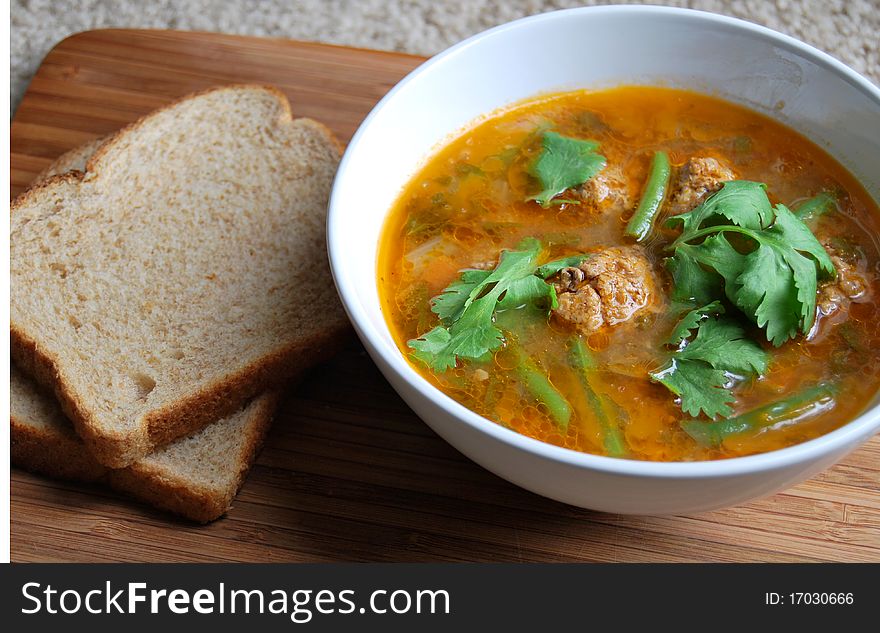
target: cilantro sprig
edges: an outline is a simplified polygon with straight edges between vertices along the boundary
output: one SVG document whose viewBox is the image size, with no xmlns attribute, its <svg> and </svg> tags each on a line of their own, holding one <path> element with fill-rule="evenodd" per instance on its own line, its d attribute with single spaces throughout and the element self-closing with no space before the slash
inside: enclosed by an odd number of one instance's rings
<svg viewBox="0 0 880 633">
<path fill-rule="evenodd" d="M 600 172 L 606 165 L 606 158 L 598 153 L 599 143 L 593 140 L 585 140 L 566 137 L 552 131 L 545 131 L 542 136 L 542 151 L 530 168 L 530 173 L 538 180 L 542 190 L 528 199 L 537 201 L 543 208 L 550 206 L 554 198 L 568 189 L 582 184 Z"/>
<path fill-rule="evenodd" d="M 688 339 L 693 331 L 699 328 L 701 322 L 710 316 L 724 314 L 725 310 L 724 306 L 718 301 L 714 301 L 706 305 L 691 310 L 684 315 L 673 330 L 667 342 L 668 345 L 678 347 L 683 342 Z"/>
<path fill-rule="evenodd" d="M 731 405 L 735 400 L 730 388 L 736 380 L 748 378 L 765 373 L 768 360 L 767 353 L 755 342 L 748 337 L 744 329 L 732 318 L 723 315 L 724 309 L 718 301 L 689 311 L 674 328 L 668 343 L 676 348 L 662 368 L 650 373 L 651 378 L 665 386 L 680 399 L 682 411 L 694 417 L 699 416 L 701 412 L 711 418 L 731 416 L 733 412 Z"/>
<path fill-rule="evenodd" d="M 587 255 L 571 256 L 539 265 L 538 260 L 542 250 L 542 244 L 535 238 L 526 238 L 513 250 L 503 250 L 496 268 L 491 271 L 468 269 L 460 271 L 460 277 L 445 288 L 443 292 L 431 300 L 431 310 L 439 317 L 441 324 L 406 344 L 414 351 L 410 354 L 436 372 L 443 372 L 456 366 L 458 360 L 482 360 L 505 343 L 503 333 L 494 323 L 496 312 L 528 306 L 549 310 L 558 306 L 555 288 L 545 280 L 566 266 L 578 265 Z"/>
<path fill-rule="evenodd" d="M 668 264 L 675 284 L 674 299 L 704 303 L 722 298 L 722 294 L 762 329 L 769 340 L 777 347 L 800 332 L 808 333 L 815 319 L 816 293 L 819 275 L 834 277 L 835 269 L 827 253 L 803 221 L 782 204 L 771 206 L 764 184 L 748 181 L 730 181 L 693 210 L 667 219 L 667 226 L 681 227 L 682 233 L 670 247 L 675 253 Z"/>
</svg>

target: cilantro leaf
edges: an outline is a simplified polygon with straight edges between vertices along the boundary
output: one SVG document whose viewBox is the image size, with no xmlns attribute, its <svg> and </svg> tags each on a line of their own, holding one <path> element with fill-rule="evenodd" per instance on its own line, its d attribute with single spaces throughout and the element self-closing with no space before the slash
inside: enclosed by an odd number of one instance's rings
<svg viewBox="0 0 880 633">
<path fill-rule="evenodd" d="M 766 233 L 771 236 L 789 245 L 793 250 L 810 255 L 815 261 L 820 271 L 831 277 L 836 276 L 836 270 L 827 252 L 806 224 L 786 207 L 778 203 L 775 207 L 775 222 Z"/>
<path fill-rule="evenodd" d="M 431 310 L 446 324 L 450 324 L 457 319 L 465 307 L 465 303 L 478 285 L 482 284 L 489 275 L 490 271 L 471 269 L 461 271 L 460 279 L 451 283 L 442 293 L 431 300 Z"/>
<path fill-rule="evenodd" d="M 702 304 L 709 303 L 723 292 L 720 278 L 718 274 L 701 266 L 699 260 L 690 254 L 690 245 L 685 244 L 676 249 L 674 256 L 666 259 L 666 265 L 673 279 L 672 300 L 679 302 Z"/>
<path fill-rule="evenodd" d="M 688 344 L 672 353 L 665 367 L 650 373 L 651 378 L 665 386 L 680 399 L 682 410 L 692 416 L 698 416 L 701 411 L 711 418 L 731 416 L 733 410 L 729 405 L 735 401 L 728 385 L 738 378 L 748 378 L 766 372 L 768 359 L 765 350 L 747 337 L 743 328 L 730 317 L 710 316 L 723 309 L 719 302 L 713 303 L 688 312 L 674 328 L 668 343 L 678 346 L 696 330 L 695 334 Z"/>
<path fill-rule="evenodd" d="M 676 249 L 676 257 L 680 250 L 699 263 L 709 267 L 721 275 L 727 285 L 732 285 L 743 270 L 745 260 L 745 256 L 735 249 L 726 238 L 723 233 L 719 232 L 706 238 L 703 242 L 697 245 L 685 244 Z M 732 289 L 728 289 L 729 295 Z"/>
<path fill-rule="evenodd" d="M 558 302 L 555 288 L 533 273 L 525 277 L 511 281 L 507 284 L 505 293 L 498 301 L 497 310 L 503 310 L 516 309 L 531 304 L 541 304 L 541 307 L 548 307 L 555 310 L 558 306 Z"/>
<path fill-rule="evenodd" d="M 693 418 L 699 416 L 701 411 L 711 418 L 730 416 L 734 412 L 730 406 L 735 400 L 730 390 L 726 388 L 727 377 L 724 371 L 714 369 L 708 364 L 696 361 L 673 359 L 667 367 L 657 372 L 650 373 L 652 378 L 665 386 L 674 394 L 680 398 L 682 410 Z"/>
<path fill-rule="evenodd" d="M 500 295 L 506 291 L 508 285 L 519 279 L 532 276 L 536 261 L 541 249 L 541 244 L 533 238 L 528 238 L 519 244 L 516 251 L 503 251 L 499 263 L 493 271 L 467 269 L 460 271 L 460 278 L 446 287 L 442 293 L 431 300 L 431 309 L 447 326 L 455 321 L 467 307 L 491 285 L 501 283 L 498 294 Z"/>
<path fill-rule="evenodd" d="M 499 297 L 508 289 L 509 285 L 519 279 L 534 275 L 540 253 L 542 248 L 540 242 L 533 238 L 526 238 L 517 245 L 517 250 L 506 250 L 502 251 L 498 264 L 495 269 L 478 284 L 472 290 L 465 304 L 465 308 L 491 285 L 495 284 L 493 291 Z"/>
<path fill-rule="evenodd" d="M 818 274 L 835 275 L 834 267 L 827 253 L 803 221 L 781 204 L 771 207 L 763 184 L 747 181 L 731 181 L 692 211 L 670 219 L 685 229 L 672 247 L 676 251 L 668 264 L 676 285 L 673 296 L 679 299 L 695 298 L 702 302 L 719 297 L 710 268 L 724 279 L 724 291 L 729 300 L 765 331 L 767 339 L 777 346 L 801 332 L 807 333 L 814 323 Z M 751 251 L 737 251 L 725 237 L 729 232 L 745 237 L 739 248 L 751 247 Z M 731 224 L 718 223 L 725 217 Z"/>
<path fill-rule="evenodd" d="M 797 335 L 798 330 L 807 333 L 812 326 L 815 318 L 817 283 L 817 268 L 826 275 L 834 275 L 835 269 L 827 253 L 806 225 L 782 204 L 775 207 L 775 221 L 771 227 L 758 235 L 759 248 L 745 257 L 743 270 L 736 280 L 735 302 L 749 315 L 753 315 L 758 326 L 766 329 L 768 338 L 777 346 Z"/>
<path fill-rule="evenodd" d="M 599 142 L 565 137 L 555 132 L 545 131 L 542 137 L 542 150 L 538 158 L 530 167 L 530 173 L 538 180 L 542 191 L 528 199 L 536 201 L 544 207 L 550 206 L 552 199 L 568 189 L 582 184 L 602 170 L 606 164 L 606 159 L 595 151 L 599 146 Z"/>
<path fill-rule="evenodd" d="M 678 358 L 703 361 L 715 368 L 741 376 L 760 375 L 766 371 L 768 361 L 766 352 L 756 343 L 747 337 L 743 328 L 733 320 L 728 318 L 706 319 L 699 324 L 696 337 L 683 349 L 677 352 Z"/>
<path fill-rule="evenodd" d="M 697 328 L 700 322 L 709 316 L 723 314 L 725 310 L 722 304 L 716 300 L 702 307 L 691 310 L 686 314 L 682 318 L 676 326 L 667 342 L 668 345 L 678 346 L 691 335 L 691 331 Z"/>
<path fill-rule="evenodd" d="M 803 312 L 800 303 L 794 275 L 784 258 L 770 246 L 761 243 L 757 250 L 745 257 L 743 271 L 736 279 L 736 288 L 734 296 L 737 305 L 748 315 L 753 317 L 758 327 L 765 328 L 767 338 L 777 346 L 796 335 L 802 320 Z M 814 283 L 813 296 L 815 292 L 815 270 L 806 273 L 812 272 Z M 814 295 L 811 302 L 815 303 Z"/>
<path fill-rule="evenodd" d="M 695 245 L 686 244 L 677 249 L 673 261 L 684 257 L 717 271 L 725 281 L 725 291 L 731 302 L 756 322 L 759 327 L 765 328 L 768 340 L 783 342 L 796 334 L 801 312 L 796 295 L 793 291 L 793 277 L 789 268 L 768 245 L 760 244 L 756 250 L 745 256 L 733 248 L 721 232 L 705 239 L 701 244 Z"/>
<path fill-rule="evenodd" d="M 684 243 L 678 246 L 668 265 L 673 274 L 675 285 L 673 296 L 676 300 L 693 301 L 697 303 L 707 303 L 721 296 L 722 288 L 718 274 L 724 279 L 726 291 L 731 301 L 735 303 L 732 293 L 737 279 L 744 267 L 744 256 L 731 246 L 722 233 L 708 236 L 702 243 L 694 245 Z M 711 272 L 702 266 L 715 271 Z"/>
<path fill-rule="evenodd" d="M 546 263 L 538 267 L 536 274 L 543 279 L 547 279 L 566 267 L 576 267 L 591 256 L 588 254 L 582 254 L 562 258 Z"/>
<path fill-rule="evenodd" d="M 412 349 L 411 356 L 421 361 L 436 371 L 443 371 L 456 365 L 455 350 L 451 348 L 452 335 L 447 329 L 441 326 L 437 326 L 418 338 L 409 340 L 407 344 Z"/>
<path fill-rule="evenodd" d="M 558 307 L 555 288 L 542 278 L 542 267 L 545 272 L 558 265 L 561 259 L 539 267 L 537 261 L 542 250 L 541 242 L 533 238 L 528 238 L 519 243 L 516 250 L 503 250 L 496 268 L 491 271 L 467 269 L 460 272 L 460 276 L 431 301 L 431 310 L 439 317 L 441 324 L 406 344 L 413 350 L 411 356 L 438 373 L 456 366 L 458 360 L 481 360 L 504 343 L 504 335 L 495 323 L 496 313 L 526 307 L 547 310 Z M 581 254 L 576 260 L 582 261 L 586 256 Z"/>
<path fill-rule="evenodd" d="M 767 233 L 792 271 L 795 285 L 797 289 L 797 300 L 801 307 L 801 328 L 804 333 L 809 332 L 816 317 L 816 267 L 823 276 L 834 277 L 837 273 L 828 254 L 804 222 L 783 205 L 779 204 L 775 206 L 776 220 Z M 810 260 L 804 253 L 810 256 L 815 262 L 815 267 Z"/>
<path fill-rule="evenodd" d="M 448 330 L 439 325 L 419 338 L 408 341 L 408 346 L 415 351 L 411 355 L 440 373 L 456 366 L 456 358 L 479 359 L 502 345 L 503 341 L 502 332 L 492 324 L 492 316 L 497 298 L 492 295 L 486 295 L 473 303 Z"/>
<path fill-rule="evenodd" d="M 719 216 L 725 218 L 735 225 L 759 231 L 767 226 L 774 220 L 771 206 L 766 194 L 766 184 L 749 181 L 728 181 L 723 183 L 721 189 L 707 198 L 704 202 L 688 212 L 670 217 L 667 221 L 668 226 L 673 227 L 680 224 L 684 232 L 694 231 L 705 224 L 706 220 Z"/>
</svg>

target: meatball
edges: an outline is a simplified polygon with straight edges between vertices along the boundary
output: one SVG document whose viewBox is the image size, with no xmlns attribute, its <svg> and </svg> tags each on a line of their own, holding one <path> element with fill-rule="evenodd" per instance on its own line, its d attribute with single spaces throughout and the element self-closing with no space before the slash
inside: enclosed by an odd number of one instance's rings
<svg viewBox="0 0 880 633">
<path fill-rule="evenodd" d="M 621 210 L 628 209 L 632 203 L 627 186 L 627 182 L 619 168 L 606 167 L 603 171 L 588 180 L 574 190 L 575 195 L 587 206 L 593 210 L 603 212 L 612 209 Z"/>
<path fill-rule="evenodd" d="M 677 184 L 670 200 L 676 213 L 684 212 L 694 208 L 701 202 L 705 195 L 718 190 L 723 182 L 737 179 L 735 173 L 715 158 L 707 157 L 692 157 L 680 168 Z"/>
<path fill-rule="evenodd" d="M 591 333 L 606 325 L 614 325 L 629 319 L 648 305 L 654 289 L 654 282 L 649 261 L 638 247 L 610 247 L 596 252 L 577 267 L 564 268 L 558 273 L 553 281 L 558 297 L 558 306 L 554 313 L 555 317 L 574 326 L 583 333 Z"/>
<path fill-rule="evenodd" d="M 860 266 L 859 258 L 854 254 L 847 254 L 838 249 L 827 240 L 823 240 L 823 245 L 828 253 L 837 271 L 836 278 L 819 284 L 817 295 L 817 306 L 821 315 L 828 316 L 843 308 L 847 307 L 850 301 L 863 295 L 867 290 L 867 283 L 863 275 L 859 270 Z"/>
</svg>

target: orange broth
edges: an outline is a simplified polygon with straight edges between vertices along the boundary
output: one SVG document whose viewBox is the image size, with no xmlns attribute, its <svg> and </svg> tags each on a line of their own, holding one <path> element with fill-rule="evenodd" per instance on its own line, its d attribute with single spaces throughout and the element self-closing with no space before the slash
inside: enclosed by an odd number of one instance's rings
<svg viewBox="0 0 880 633">
<path fill-rule="evenodd" d="M 771 358 L 767 374 L 735 388 L 735 413 L 741 413 L 827 380 L 840 386 L 833 408 L 803 421 L 729 437 L 718 447 L 701 446 L 678 426 L 685 415 L 668 389 L 649 380 L 648 371 L 659 367 L 668 354 L 663 345 L 677 317 L 662 310 L 668 299 L 661 298 L 658 310 L 583 337 L 597 362 L 592 388 L 613 401 L 629 457 L 644 460 L 678 461 L 717 459 L 769 451 L 815 438 L 848 422 L 867 406 L 880 384 L 880 322 L 877 303 L 880 265 L 878 208 L 858 182 L 824 151 L 796 132 L 764 116 L 721 100 L 690 92 L 654 87 L 623 87 L 600 91 L 581 91 L 547 96 L 494 113 L 444 146 L 413 177 L 391 209 L 381 238 L 378 271 L 382 310 L 400 350 L 408 356 L 407 343 L 439 323 L 428 302 L 458 276 L 459 270 L 496 262 L 501 249 L 513 249 L 522 238 L 533 235 L 544 243 L 543 261 L 599 247 L 633 243 L 622 234 L 633 209 L 598 213 L 571 203 L 543 208 L 527 199 L 537 188 L 527 169 L 540 149 L 535 132 L 551 126 L 562 135 L 599 141 L 601 154 L 622 172 L 632 199 L 637 203 L 654 150 L 666 150 L 674 169 L 693 155 L 723 159 L 742 178 L 766 183 L 771 201 L 791 206 L 826 189 L 837 192 L 837 208 L 821 218 L 814 232 L 823 239 L 839 239 L 856 250 L 869 290 L 844 312 L 820 319 L 808 338 L 801 335 L 776 349 L 762 341 Z M 588 453 L 603 454 L 602 429 L 566 360 L 565 349 L 571 331 L 544 314 L 524 325 L 520 343 L 572 406 L 573 415 L 566 431 L 560 431 L 541 404 L 516 379 L 513 360 L 505 347 L 495 352 L 492 362 L 478 367 L 460 361 L 456 368 L 437 374 L 410 357 L 413 367 L 438 389 L 484 417 L 538 440 Z M 657 228 L 645 249 L 666 296 L 671 282 L 662 262 L 674 232 Z"/>
</svg>

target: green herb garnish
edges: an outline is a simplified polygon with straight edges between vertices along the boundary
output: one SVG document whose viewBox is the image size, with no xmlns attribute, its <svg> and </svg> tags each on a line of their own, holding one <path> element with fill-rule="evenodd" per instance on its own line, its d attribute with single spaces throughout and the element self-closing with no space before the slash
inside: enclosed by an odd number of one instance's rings
<svg viewBox="0 0 880 633">
<path fill-rule="evenodd" d="M 670 247 L 674 252 L 670 266 L 676 286 L 674 295 L 678 299 L 689 299 L 702 303 L 719 298 L 720 278 L 724 280 L 724 292 L 730 301 L 765 331 L 767 338 L 777 347 L 800 332 L 808 332 L 814 322 L 818 274 L 834 276 L 835 269 L 827 253 L 806 225 L 784 205 L 771 206 L 763 184 L 749 181 L 730 181 L 692 211 L 669 218 L 667 225 L 682 227 L 682 234 Z M 727 237 L 735 240 L 736 248 Z"/>
<path fill-rule="evenodd" d="M 536 274 L 544 280 L 554 275 L 564 268 L 571 267 L 577 267 L 590 256 L 583 254 L 579 254 L 558 259 L 548 262 L 538 267 Z"/>
<path fill-rule="evenodd" d="M 699 327 L 700 322 L 713 315 L 724 314 L 725 310 L 722 304 L 718 301 L 714 301 L 704 306 L 694 309 L 685 314 L 675 327 L 667 342 L 667 344 L 677 347 L 684 341 L 689 338 L 693 330 Z"/>
<path fill-rule="evenodd" d="M 494 324 L 495 312 L 529 306 L 547 310 L 555 309 L 558 305 L 555 288 L 544 280 L 564 267 L 580 263 L 586 256 L 567 257 L 539 266 L 537 262 L 542 249 L 541 243 L 533 238 L 526 238 L 517 246 L 517 250 L 503 250 L 496 269 L 489 271 L 468 269 L 459 272 L 461 276 L 431 301 L 431 309 L 440 319 L 441 323 L 425 334 L 406 343 L 413 351 L 411 355 L 438 373 L 456 366 L 457 360 L 482 360 L 490 352 L 499 348 L 504 342 L 503 332 Z"/>
<path fill-rule="evenodd" d="M 767 354 L 759 345 L 747 337 L 743 328 L 729 317 L 716 316 L 722 307 L 717 302 L 691 311 L 685 315 L 674 329 L 668 343 L 681 348 L 671 354 L 667 364 L 657 371 L 649 373 L 652 379 L 662 384 L 680 398 L 682 411 L 696 418 L 702 412 L 710 418 L 730 416 L 733 412 L 730 406 L 735 400 L 728 386 L 735 380 L 762 374 L 767 366 Z M 687 344 L 681 347 L 682 343 L 690 338 L 693 330 L 697 333 Z"/>
<path fill-rule="evenodd" d="M 582 184 L 594 176 L 605 167 L 606 161 L 604 157 L 596 152 L 599 146 L 599 142 L 565 137 L 555 132 L 545 131 L 542 137 L 542 152 L 530 167 L 530 173 L 539 181 L 542 191 L 528 199 L 536 201 L 544 207 L 550 206 L 552 199 L 568 189 Z"/>
</svg>

